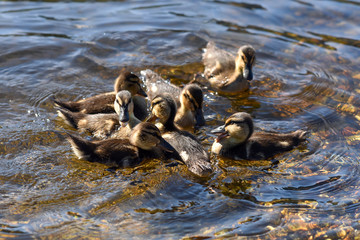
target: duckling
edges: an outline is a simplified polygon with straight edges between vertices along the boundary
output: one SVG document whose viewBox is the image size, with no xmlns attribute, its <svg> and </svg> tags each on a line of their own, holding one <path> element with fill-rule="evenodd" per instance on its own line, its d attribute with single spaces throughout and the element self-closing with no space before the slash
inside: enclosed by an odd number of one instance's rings
<svg viewBox="0 0 360 240">
<path fill-rule="evenodd" d="M 122 71 L 118 77 L 115 81 L 114 87 L 114 91 L 100 94 L 88 98 L 73 102 L 71 101 L 64 102 L 57 99 L 53 99 L 56 106 L 59 106 L 73 112 L 79 112 L 88 114 L 103 113 L 111 113 L 115 112 L 113 103 L 114 103 L 116 93 L 122 90 L 128 90 L 135 97 L 136 94 L 141 96 L 136 96 L 135 114 L 139 119 L 144 120 L 147 116 L 147 104 L 142 96 L 146 97 L 147 96 L 140 84 L 140 79 L 136 75 L 131 73 L 127 71 Z"/>
<path fill-rule="evenodd" d="M 212 88 L 220 92 L 229 93 L 238 93 L 248 89 L 249 85 L 248 81 L 252 80 L 253 78 L 252 68 L 255 63 L 255 50 L 252 46 L 248 45 L 243 46 L 239 48 L 238 52 L 236 57 L 230 53 L 226 51 L 215 46 L 215 43 L 211 41 L 207 45 L 202 56 L 203 63 L 205 67 L 204 72 L 204 76 L 209 82 Z"/>
<path fill-rule="evenodd" d="M 113 131 L 109 138 L 118 138 L 129 137 L 132 129 L 141 122 L 134 114 L 134 98 L 131 98 L 131 96 L 130 92 L 126 91 L 128 93 L 120 93 L 124 91 L 121 91 L 117 94 L 116 99 L 114 105 L 115 110 L 118 115 L 120 120 L 121 128 L 116 131 Z"/>
<path fill-rule="evenodd" d="M 133 113 L 134 106 L 130 92 L 126 90 L 122 90 L 117 93 L 114 103 L 114 106 L 116 113 L 111 113 L 87 114 L 80 112 L 72 112 L 66 109 L 58 107 L 58 113 L 60 117 L 64 119 L 66 123 L 82 131 L 88 131 L 98 138 L 105 138 L 110 135 L 111 138 L 115 138 L 129 135 L 132 128 L 138 124 L 141 121 L 135 117 Z M 120 126 L 121 126 L 120 130 L 114 131 Z"/>
<path fill-rule="evenodd" d="M 230 116 L 226 121 L 224 125 L 212 131 L 212 133 L 219 134 L 212 146 L 211 151 L 216 154 L 236 160 L 245 159 L 258 160 L 263 159 L 267 159 L 274 156 L 276 154 L 290 150 L 305 140 L 305 136 L 306 132 L 302 130 L 298 130 L 294 132 L 288 133 L 254 132 L 253 121 L 249 113 L 239 112 Z"/>
<path fill-rule="evenodd" d="M 93 162 L 98 162 L 106 164 L 112 167 L 131 167 L 136 165 L 147 159 L 151 159 L 155 158 L 160 159 L 165 159 L 167 152 L 173 151 L 170 145 L 164 141 L 158 128 L 153 124 L 144 122 L 139 124 L 132 130 L 130 138 L 118 139 L 110 139 L 94 141 L 89 141 L 78 136 L 75 136 L 68 133 L 67 139 L 70 143 L 73 151 L 78 158 Z"/>
<path fill-rule="evenodd" d="M 151 118 L 151 120 L 158 119 L 159 121 L 158 125 L 162 126 L 161 127 L 162 136 L 176 151 L 174 158 L 183 161 L 187 166 L 190 171 L 195 174 L 201 176 L 206 176 L 210 174 L 212 170 L 208 153 L 204 149 L 200 142 L 195 136 L 188 132 L 179 130 L 175 125 L 174 122 L 176 111 L 176 104 L 172 96 L 168 93 L 164 93 L 159 95 L 154 98 L 151 104 L 151 114 L 155 116 Z"/>
<path fill-rule="evenodd" d="M 178 109 L 176 114 L 175 121 L 178 128 L 182 130 L 191 130 L 195 126 L 201 126 L 205 125 L 205 121 L 202 108 L 203 100 L 203 94 L 202 90 L 198 85 L 194 84 L 188 84 L 182 89 L 174 85 L 167 82 L 156 73 L 148 69 L 140 72 L 145 78 L 145 83 L 147 87 L 148 91 L 147 93 L 151 101 L 154 97 L 161 93 L 168 93 L 172 95 L 176 102 L 177 108 Z"/>
</svg>

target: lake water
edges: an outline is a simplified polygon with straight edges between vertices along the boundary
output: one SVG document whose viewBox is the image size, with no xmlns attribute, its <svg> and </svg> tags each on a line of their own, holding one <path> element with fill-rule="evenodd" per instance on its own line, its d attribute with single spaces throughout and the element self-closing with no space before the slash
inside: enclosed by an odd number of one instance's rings
<svg viewBox="0 0 360 240">
<path fill-rule="evenodd" d="M 229 1 L 217 0 L 183 1 L 123 1 L 33 2 L 1 1 L 0 6 L 0 189 L 0 238 L 35 239 L 96 239 L 236 239 L 241 237 L 251 239 L 352 239 L 360 237 L 360 125 L 360 13 L 360 3 L 356 1 L 295 1 Z M 252 44 L 258 53 L 250 91 L 237 96 L 224 96 L 205 89 L 205 117 L 208 124 L 197 133 L 208 151 L 215 137 L 209 132 L 236 111 L 246 111 L 254 117 L 256 130 L 285 132 L 301 129 L 309 131 L 307 141 L 296 149 L 266 161 L 232 161 L 211 156 L 215 172 L 208 178 L 199 178 L 189 173 L 184 165 L 171 165 L 155 160 L 135 168 L 109 171 L 106 166 L 77 159 L 65 138 L 65 132 L 77 133 L 75 129 L 67 126 L 57 115 L 50 98 L 55 96 L 61 99 L 75 100 L 112 90 L 114 79 L 123 67 L 137 73 L 149 67 L 180 87 L 191 80 L 194 74 L 202 71 L 201 50 L 209 40 L 215 41 L 217 45 L 235 53 L 240 45 Z"/>
</svg>

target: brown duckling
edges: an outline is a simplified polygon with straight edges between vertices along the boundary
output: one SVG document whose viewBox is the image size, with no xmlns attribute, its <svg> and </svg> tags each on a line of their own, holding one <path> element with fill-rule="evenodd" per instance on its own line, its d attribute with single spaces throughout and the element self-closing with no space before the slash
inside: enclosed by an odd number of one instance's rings
<svg viewBox="0 0 360 240">
<path fill-rule="evenodd" d="M 119 117 L 121 128 L 116 131 L 113 131 L 111 135 L 108 137 L 113 138 L 118 138 L 129 137 L 132 129 L 141 122 L 134 114 L 134 98 L 131 98 L 131 96 L 130 92 L 126 91 L 126 93 L 121 93 L 125 91 L 121 91 L 117 94 L 116 99 L 114 105 L 115 110 Z"/>
<path fill-rule="evenodd" d="M 67 139 L 70 143 L 73 151 L 77 157 L 89 161 L 103 163 L 113 167 L 132 167 L 142 162 L 143 160 L 156 158 L 159 159 L 165 159 L 168 152 L 174 151 L 173 150 L 170 145 L 168 145 L 161 136 L 159 129 L 153 124 L 144 122 L 139 124 L 132 130 L 130 138 L 118 139 L 110 139 L 94 141 L 90 141 L 74 135 L 69 134 Z"/>
<path fill-rule="evenodd" d="M 177 107 L 177 111 L 175 119 L 175 124 L 182 130 L 192 130 L 196 126 L 201 126 L 205 125 L 205 121 L 202 108 L 203 100 L 203 94 L 202 90 L 198 85 L 194 84 L 188 84 L 182 89 L 174 85 L 169 83 L 156 73 L 148 69 L 140 72 L 145 78 L 145 83 L 147 87 L 148 91 L 147 93 L 150 100 L 154 100 L 152 99 L 159 94 L 164 93 L 169 93 L 175 99 Z"/>
<path fill-rule="evenodd" d="M 115 112 L 114 108 L 114 104 L 116 93 L 122 90 L 128 90 L 135 98 L 135 95 L 141 95 L 136 97 L 135 109 L 139 109 L 134 113 L 138 118 L 144 120 L 147 116 L 147 106 L 146 102 L 142 96 L 146 97 L 147 96 L 141 86 L 141 81 L 136 75 L 131 73 L 127 71 L 122 71 L 118 77 L 115 81 L 114 87 L 114 91 L 100 94 L 84 99 L 77 101 L 70 101 L 64 102 L 57 99 L 53 99 L 54 103 L 59 106 L 73 112 L 79 112 L 88 114 L 105 113 L 111 113 Z"/>
<path fill-rule="evenodd" d="M 252 68 L 255 63 L 255 50 L 252 46 L 248 45 L 243 46 L 239 48 L 238 52 L 236 57 L 230 53 L 226 51 L 215 46 L 215 43 L 211 41 L 207 45 L 205 49 L 202 57 L 204 66 L 205 66 L 204 72 L 204 76 L 209 82 L 212 88 L 220 92 L 229 93 L 237 93 L 248 89 L 249 85 L 248 81 L 252 80 L 253 78 Z"/>
<path fill-rule="evenodd" d="M 111 134 L 112 138 L 127 136 L 130 132 L 133 127 L 140 123 L 140 120 L 135 117 L 133 113 L 134 106 L 130 92 L 126 90 L 122 90 L 117 93 L 114 103 L 114 106 L 116 113 L 107 113 L 91 114 L 87 114 L 80 112 L 72 112 L 66 109 L 62 108 L 58 108 L 58 112 L 59 116 L 65 120 L 68 124 L 82 131 L 88 131 L 98 138 L 105 138 Z M 114 131 L 120 126 L 122 127 L 118 131 Z"/>
<path fill-rule="evenodd" d="M 152 115 L 155 115 L 151 119 L 158 119 L 163 138 L 175 149 L 177 154 L 173 157 L 184 162 L 190 171 L 195 174 L 200 176 L 204 176 L 208 175 L 212 172 L 212 168 L 210 162 L 209 156 L 199 141 L 195 136 L 188 132 L 179 130 L 175 125 L 174 122 L 176 111 L 176 104 L 172 96 L 168 93 L 164 93 L 159 95 L 154 98 L 151 104 Z"/>
<path fill-rule="evenodd" d="M 257 132 L 254 131 L 253 121 L 249 113 L 239 112 L 230 116 L 226 121 L 224 125 L 212 131 L 214 133 L 219 134 L 212 146 L 211 152 L 219 155 L 236 160 L 244 159 L 255 160 L 267 159 L 274 156 L 275 154 L 287 151 L 292 149 L 300 143 L 305 140 L 305 136 L 306 132 L 302 130 L 298 130 L 294 132 L 288 133 Z"/>
</svg>

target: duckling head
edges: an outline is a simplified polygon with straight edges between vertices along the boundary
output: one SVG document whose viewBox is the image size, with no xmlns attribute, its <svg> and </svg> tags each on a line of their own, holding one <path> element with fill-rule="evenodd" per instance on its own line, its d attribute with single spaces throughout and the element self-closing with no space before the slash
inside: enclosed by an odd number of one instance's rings
<svg viewBox="0 0 360 240">
<path fill-rule="evenodd" d="M 159 145 L 163 140 L 161 136 L 160 130 L 153 124 L 152 123 L 142 122 L 135 126 L 132 131 L 129 139 L 131 144 L 145 150 L 150 150 Z"/>
<path fill-rule="evenodd" d="M 136 95 L 147 97 L 147 95 L 143 89 L 141 85 L 141 82 L 138 76 L 127 71 L 122 71 L 116 80 L 114 85 L 114 89 L 116 93 L 122 90 L 128 90 L 133 96 Z"/>
<path fill-rule="evenodd" d="M 252 68 L 255 63 L 255 58 L 256 60 L 255 54 L 255 50 L 252 46 L 248 45 L 246 45 L 239 48 L 238 53 L 235 60 L 236 68 L 236 70 L 240 72 L 242 75 L 243 79 L 245 79 L 249 81 L 253 79 L 253 77 Z"/>
<path fill-rule="evenodd" d="M 132 99 L 132 96 L 130 92 L 126 90 L 120 90 L 116 95 L 115 101 L 114 104 L 114 108 L 116 112 L 119 116 L 119 122 L 122 127 L 126 126 L 130 119 L 130 115 L 133 114 L 134 106 Z"/>
<path fill-rule="evenodd" d="M 254 126 L 253 127 L 253 122 L 250 114 L 243 112 L 239 112 L 230 116 L 226 121 L 224 125 L 217 128 L 211 132 L 219 135 L 215 140 L 215 141 L 212 147 L 212 152 L 218 153 L 222 147 L 229 148 L 244 143 L 252 135 Z"/>
<path fill-rule="evenodd" d="M 174 120 L 176 113 L 177 110 L 175 101 L 171 95 L 167 93 L 157 95 L 152 101 L 151 104 L 151 114 L 147 121 L 155 121 L 157 118 L 161 124 L 165 126 L 168 130 L 174 128 Z"/>
<path fill-rule="evenodd" d="M 190 110 L 193 114 L 196 126 L 204 126 L 205 124 L 205 120 L 204 118 L 202 106 L 203 102 L 203 94 L 202 90 L 198 85 L 194 84 L 189 84 L 185 86 L 180 95 L 180 102 L 182 106 L 186 109 Z"/>
</svg>

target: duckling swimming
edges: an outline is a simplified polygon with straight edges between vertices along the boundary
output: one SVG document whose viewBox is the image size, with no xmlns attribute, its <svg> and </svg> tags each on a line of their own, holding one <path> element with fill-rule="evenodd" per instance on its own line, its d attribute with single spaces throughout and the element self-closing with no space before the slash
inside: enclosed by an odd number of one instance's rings
<svg viewBox="0 0 360 240">
<path fill-rule="evenodd" d="M 150 119 L 153 120 L 156 118 L 159 119 L 160 128 L 162 132 L 162 137 L 175 149 L 177 154 L 174 157 L 175 159 L 182 160 L 187 166 L 190 171 L 197 175 L 201 176 L 205 176 L 210 174 L 212 170 L 208 153 L 204 149 L 200 142 L 198 141 L 196 137 L 188 132 L 179 130 L 175 125 L 174 122 L 176 111 L 176 104 L 174 100 L 171 95 L 167 93 L 163 93 L 155 97 L 152 102 L 151 105 L 152 114 L 155 116 Z"/>
<path fill-rule="evenodd" d="M 239 112 L 230 116 L 226 121 L 224 125 L 212 131 L 214 133 L 219 134 L 212 146 L 211 151 L 216 154 L 236 160 L 245 159 L 255 160 L 266 159 L 274 156 L 275 154 L 290 150 L 304 141 L 306 132 L 301 129 L 291 133 L 254 132 L 253 121 L 249 113 Z"/>
<path fill-rule="evenodd" d="M 116 95 L 116 99 L 114 105 L 115 110 L 119 117 L 120 125 L 121 123 L 121 128 L 117 130 L 112 132 L 112 134 L 108 137 L 113 138 L 118 138 L 129 137 L 132 129 L 138 124 L 141 122 L 134 114 L 134 98 L 132 98 L 130 92 L 126 91 L 121 91 Z"/>
<path fill-rule="evenodd" d="M 77 157 L 92 162 L 98 162 L 106 164 L 113 167 L 131 167 L 136 165 L 147 159 L 165 159 L 168 152 L 174 151 L 164 140 L 161 136 L 159 129 L 154 125 L 150 123 L 140 123 L 132 130 L 130 138 L 120 139 L 110 139 L 94 141 L 89 141 L 80 137 L 69 134 L 68 135 L 67 139 L 70 143 L 73 151 Z"/>
<path fill-rule="evenodd" d="M 202 56 L 204 67 L 205 65 L 204 76 L 209 82 L 212 88 L 220 92 L 229 93 L 236 93 L 241 92 L 248 89 L 249 85 L 248 81 L 252 80 L 253 78 L 252 68 L 255 63 L 255 50 L 252 46 L 248 45 L 243 46 L 239 49 L 236 57 L 230 53 L 226 51 L 215 46 L 215 43 L 211 41 L 207 45 Z"/>
<path fill-rule="evenodd" d="M 129 135 L 132 128 L 138 124 L 141 121 L 135 117 L 133 113 L 134 106 L 130 92 L 126 90 L 122 90 L 117 93 L 114 103 L 114 106 L 116 113 L 91 114 L 87 114 L 79 112 L 72 112 L 66 109 L 62 108 L 58 108 L 58 112 L 59 116 L 65 120 L 68 124 L 82 131 L 88 131 L 94 135 L 95 137 L 103 139 L 110 135 L 111 138 L 121 137 Z M 119 130 L 115 131 L 120 125 L 121 127 Z"/>
<path fill-rule="evenodd" d="M 201 89 L 198 85 L 194 84 L 188 84 L 182 89 L 174 85 L 167 82 L 156 73 L 148 69 L 140 72 L 145 78 L 145 83 L 147 87 L 148 91 L 147 93 L 150 100 L 154 100 L 152 99 L 159 94 L 164 93 L 169 93 L 175 99 L 177 107 L 177 111 L 176 116 L 174 121 L 178 128 L 182 130 L 192 130 L 196 126 L 201 126 L 205 125 L 205 121 L 202 108 L 203 100 L 203 93 Z"/>
<path fill-rule="evenodd" d="M 88 98 L 73 102 L 72 101 L 64 102 L 57 99 L 53 99 L 55 105 L 59 106 L 73 112 L 79 112 L 88 114 L 103 113 L 111 113 L 115 112 L 114 108 L 114 104 L 116 93 L 122 90 L 128 90 L 133 96 L 138 95 L 136 101 L 135 109 L 139 109 L 134 113 L 138 118 L 144 120 L 147 116 L 147 110 L 146 101 L 141 96 L 147 96 L 140 84 L 140 79 L 136 75 L 126 71 L 122 71 L 116 80 L 114 86 L 114 91 L 100 94 Z"/>
</svg>

